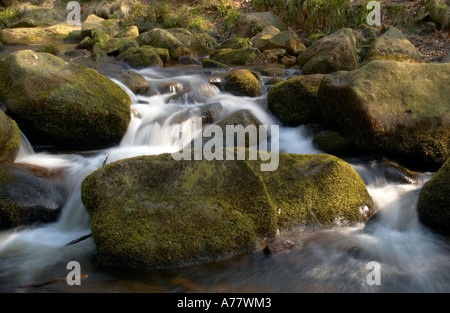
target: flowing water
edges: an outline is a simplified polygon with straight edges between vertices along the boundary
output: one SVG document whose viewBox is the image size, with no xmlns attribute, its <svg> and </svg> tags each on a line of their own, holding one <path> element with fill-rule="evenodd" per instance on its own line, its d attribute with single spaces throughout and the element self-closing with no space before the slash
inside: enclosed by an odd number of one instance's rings
<svg viewBox="0 0 450 313">
<path fill-rule="evenodd" d="M 390 183 L 384 177 L 381 164 L 376 161 L 357 159 L 348 160 L 366 182 L 368 190 L 379 208 L 378 218 L 365 225 L 319 230 L 304 229 L 280 234 L 279 238 L 294 241 L 295 247 L 277 255 L 268 256 L 261 252 L 233 258 L 223 262 L 203 264 L 172 270 L 136 270 L 99 266 L 95 260 L 95 246 L 91 238 L 70 246 L 65 246 L 68 242 L 90 233 L 89 218 L 81 202 L 81 183 L 83 178 L 106 163 L 135 156 L 179 151 L 179 143 L 172 135 L 174 124 L 180 124 L 186 135 L 184 143 L 189 142 L 190 130 L 194 118 L 209 109 L 219 108 L 215 118 L 216 122 L 245 107 L 264 125 L 281 124 L 267 111 L 266 94 L 258 98 L 237 97 L 220 91 L 208 82 L 209 71 L 194 67 L 147 69 L 139 71 L 152 86 L 171 81 L 179 82 L 186 92 L 176 95 L 137 96 L 119 82 L 115 80 L 132 98 L 132 117 L 128 130 L 119 146 L 103 150 L 75 153 L 35 153 L 23 134 L 21 148 L 16 162 L 32 164 L 49 169 L 62 171 L 66 201 L 60 217 L 56 223 L 17 228 L 0 232 L 0 291 L 41 292 L 55 291 L 110 292 L 286 292 L 450 292 L 450 245 L 447 239 L 433 234 L 418 223 L 416 204 L 422 185 L 431 177 L 430 173 L 420 174 L 419 184 L 412 185 Z M 293 128 L 280 128 L 280 152 L 307 154 L 321 153 L 312 146 L 312 138 L 305 126 Z M 89 274 L 80 286 L 72 287 L 63 282 L 39 288 L 25 288 L 25 286 L 44 282 L 67 275 L 66 263 L 74 260 L 81 264 L 82 274 Z M 372 260 L 380 263 L 380 285 L 369 285 L 366 280 L 372 269 L 367 267 Z M 292 70 L 288 75 L 299 74 Z"/>
</svg>

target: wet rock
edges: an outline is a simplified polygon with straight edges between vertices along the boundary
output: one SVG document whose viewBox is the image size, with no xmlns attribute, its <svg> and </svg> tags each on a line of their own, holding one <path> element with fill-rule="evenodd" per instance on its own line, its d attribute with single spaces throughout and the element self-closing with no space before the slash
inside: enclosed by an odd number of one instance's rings
<svg viewBox="0 0 450 313">
<path fill-rule="evenodd" d="M 202 65 L 202 61 L 201 63 L 198 59 L 192 57 L 186 56 L 181 56 L 178 61 L 179 64 L 192 65 Z"/>
<path fill-rule="evenodd" d="M 47 223 L 56 221 L 61 209 L 64 204 L 64 198 L 62 188 L 57 184 L 45 178 L 36 176 L 30 171 L 17 165 L 8 166 L 4 164 L 0 166 L 0 229 L 10 228 L 19 226 L 32 224 L 38 222 Z"/>
<path fill-rule="evenodd" d="M 18 152 L 20 145 L 20 131 L 15 121 L 9 118 L 4 112 L 0 110 L 0 161 L 4 160 L 8 160 L 13 161 Z"/>
<path fill-rule="evenodd" d="M 387 181 L 390 182 L 402 184 L 418 184 L 418 173 L 409 170 L 392 161 L 387 160 L 383 160 L 382 164 L 384 171 L 384 175 Z"/>
<path fill-rule="evenodd" d="M 242 69 L 238 70 L 232 70 L 225 75 L 223 79 L 223 90 L 239 96 L 257 97 L 262 95 L 262 88 L 258 78 L 257 74 L 247 69 Z"/>
<path fill-rule="evenodd" d="M 293 241 L 285 239 L 276 239 L 275 241 L 268 244 L 264 247 L 263 252 L 267 255 L 277 255 L 287 253 L 294 249 L 296 245 Z"/>
<path fill-rule="evenodd" d="M 347 154 L 351 151 L 352 147 L 351 141 L 343 136 L 339 133 L 334 131 L 324 130 L 316 134 L 313 140 L 313 144 L 319 149 L 325 152 L 333 155 L 342 156 Z"/>
<path fill-rule="evenodd" d="M 159 48 L 155 48 L 148 46 L 142 46 L 138 48 L 130 47 L 126 51 L 118 56 L 117 59 L 128 63 L 132 67 L 137 69 L 154 66 L 161 67 L 170 60 L 169 54 L 167 49 Z"/>
<path fill-rule="evenodd" d="M 213 123 L 218 119 L 221 114 L 223 110 L 223 107 L 221 103 L 212 103 L 204 106 L 203 105 L 201 113 L 202 119 L 202 125 L 212 124 Z"/>
<path fill-rule="evenodd" d="M 168 81 L 160 84 L 159 84 L 157 88 L 161 95 L 162 94 L 169 94 L 181 92 L 183 90 L 183 86 L 181 83 L 174 81 Z"/>
<path fill-rule="evenodd" d="M 203 68 L 228 68 L 228 65 L 227 65 L 223 63 L 219 62 L 209 59 L 203 59 L 201 63 Z"/>
</svg>

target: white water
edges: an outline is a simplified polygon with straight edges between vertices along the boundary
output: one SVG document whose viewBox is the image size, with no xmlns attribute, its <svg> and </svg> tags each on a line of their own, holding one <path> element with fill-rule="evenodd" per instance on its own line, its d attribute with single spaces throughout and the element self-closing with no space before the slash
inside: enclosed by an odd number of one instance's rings
<svg viewBox="0 0 450 313">
<path fill-rule="evenodd" d="M 426 230 L 417 222 L 416 203 L 422 185 L 431 175 L 424 175 L 420 185 L 401 185 L 389 183 L 381 176 L 378 163 L 364 164 L 352 164 L 366 182 L 369 192 L 380 209 L 379 219 L 366 231 L 362 230 L 364 225 L 313 232 L 305 231 L 293 234 L 285 234 L 298 245 L 292 253 L 268 260 L 253 256 L 243 258 L 254 265 L 249 269 L 241 270 L 234 263 L 219 270 L 195 270 L 195 275 L 186 270 L 185 274 L 198 283 L 212 287 L 225 283 L 231 292 L 244 290 L 253 291 L 360 291 L 364 292 L 381 291 L 449 291 L 450 284 L 448 244 Z M 176 81 L 192 91 L 178 98 L 169 101 L 172 94 L 149 97 L 135 95 L 120 82 L 116 81 L 132 98 L 132 117 L 128 130 L 119 146 L 109 149 L 93 152 L 89 155 L 34 153 L 26 138 L 22 137 L 22 143 L 17 162 L 33 164 L 51 169 L 63 169 L 64 187 L 67 199 L 60 218 L 56 223 L 35 227 L 26 227 L 0 232 L 0 289 L 15 290 L 18 286 L 45 281 L 66 274 L 65 265 L 68 261 L 78 260 L 84 269 L 92 270 L 92 259 L 95 249 L 92 238 L 69 247 L 63 247 L 70 241 L 89 233 L 89 217 L 81 203 L 81 181 L 89 174 L 102 166 L 106 158 L 108 163 L 135 156 L 179 151 L 178 141 L 172 137 L 173 125 L 179 123 L 183 129 L 188 144 L 192 120 L 206 108 L 218 103 L 224 108 L 217 117 L 218 121 L 241 109 L 248 109 L 263 125 L 280 124 L 267 110 L 264 97 L 256 98 L 238 97 L 222 93 L 197 72 L 188 74 L 172 69 L 162 70 L 146 69 L 139 72 L 154 86 L 166 81 Z M 308 136 L 305 127 L 280 128 L 280 151 L 303 154 L 320 153 L 312 144 L 312 138 Z M 367 273 L 365 266 L 369 260 L 380 262 L 382 266 L 382 286 L 368 286 L 364 280 Z M 348 253 L 357 250 L 357 258 Z"/>
</svg>

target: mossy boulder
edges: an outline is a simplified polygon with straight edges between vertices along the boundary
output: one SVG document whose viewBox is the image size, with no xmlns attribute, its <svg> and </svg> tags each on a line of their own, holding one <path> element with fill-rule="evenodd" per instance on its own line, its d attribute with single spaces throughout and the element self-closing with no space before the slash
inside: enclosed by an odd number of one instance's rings
<svg viewBox="0 0 450 313">
<path fill-rule="evenodd" d="M 53 41 L 58 42 L 71 39 L 72 33 L 79 31 L 79 27 L 75 26 L 71 26 L 66 23 L 62 23 L 51 26 L 46 27 L 24 28 L 3 29 L 0 33 L 0 40 L 6 45 L 19 45 L 42 44 Z"/>
<path fill-rule="evenodd" d="M 101 71 L 101 74 L 118 80 L 131 90 L 134 94 L 144 94 L 148 91 L 150 87 L 146 79 L 142 76 L 132 71 L 119 69 L 119 70 L 108 69 Z"/>
<path fill-rule="evenodd" d="M 20 118 L 19 125 L 24 125 L 33 132 L 50 139 L 57 144 L 68 146 L 72 148 L 113 144 L 119 142 L 126 131 L 130 120 L 130 98 L 120 87 L 94 70 L 82 65 L 66 62 L 62 59 L 51 54 L 34 52 L 30 50 L 23 50 L 12 54 L 0 61 L 0 98 L 12 116 Z"/>
<path fill-rule="evenodd" d="M 412 63 L 389 61 L 372 61 L 358 70 L 350 72 L 340 72 L 327 75 L 320 87 L 318 95 L 322 113 L 326 123 L 354 142 L 357 148 L 369 151 L 377 151 L 405 161 L 414 166 L 419 166 L 431 169 L 439 168 L 447 159 L 450 155 L 450 86 L 448 82 L 450 78 L 450 63 L 440 64 Z"/>
<path fill-rule="evenodd" d="M 32 170 L 16 165 L 0 165 L 0 229 L 5 229 L 39 222 L 44 223 L 55 222 L 64 204 L 63 190 L 58 184 L 44 177 L 39 177 L 33 174 Z"/>
<path fill-rule="evenodd" d="M 242 14 L 238 20 L 235 25 L 234 33 L 243 37 L 251 38 L 261 32 L 265 28 L 269 26 L 273 26 L 280 30 L 284 30 L 284 28 L 278 20 L 275 15 L 269 12 L 255 12 L 251 13 L 246 13 Z"/>
<path fill-rule="evenodd" d="M 348 154 L 351 151 L 352 145 L 351 141 L 343 136 L 339 133 L 334 131 L 324 130 L 318 133 L 314 136 L 313 143 L 317 148 L 327 153 L 334 155 L 340 156 Z"/>
<path fill-rule="evenodd" d="M 44 45 L 35 51 L 39 52 L 43 52 L 48 53 L 55 55 L 59 54 L 59 48 L 52 42 L 51 42 L 44 44 Z"/>
<path fill-rule="evenodd" d="M 19 20 L 12 22 L 4 21 L 7 27 L 7 28 L 30 27 L 45 26 L 54 25 L 59 23 L 66 22 L 66 17 L 67 15 L 64 9 L 55 7 L 50 7 L 52 8 L 36 5 L 30 4 L 30 1 L 23 3 L 15 3 L 11 9 L 15 13 L 14 15 L 21 18 Z"/>
<path fill-rule="evenodd" d="M 170 58 L 168 50 L 163 48 L 154 48 L 150 46 L 142 46 L 138 48 L 132 47 L 128 49 L 123 53 L 118 56 L 118 59 L 128 63 L 132 67 L 137 69 L 141 68 L 150 67 L 163 67 L 164 63 L 169 62 Z"/>
<path fill-rule="evenodd" d="M 133 25 L 134 26 L 127 27 L 119 32 L 119 34 L 115 37 L 117 38 L 128 37 L 137 38 L 139 35 L 139 31 L 137 26 Z"/>
<path fill-rule="evenodd" d="M 209 59 L 203 59 L 201 63 L 203 68 L 228 68 L 228 65 Z"/>
<path fill-rule="evenodd" d="M 93 38 L 93 31 L 100 29 L 102 30 L 110 36 L 114 37 L 119 34 L 119 21 L 115 19 L 110 19 L 106 20 L 91 13 L 82 24 L 81 29 L 81 40 L 88 36 Z"/>
<path fill-rule="evenodd" d="M 325 76 L 322 74 L 315 74 L 311 75 L 296 76 L 274 85 L 270 90 L 268 94 L 268 104 L 270 109 L 280 120 L 285 126 L 296 126 L 308 123 L 318 123 L 322 121 L 322 116 L 317 96 L 320 84 Z"/>
<path fill-rule="evenodd" d="M 246 110 L 239 110 L 217 122 L 217 125 L 221 127 L 224 136 L 223 141 L 224 147 L 228 146 L 226 140 L 227 136 L 234 136 L 234 143 L 233 147 L 249 147 L 250 141 L 249 134 L 245 134 L 245 139 L 243 145 L 239 142 L 237 137 L 234 133 L 234 130 L 227 129 L 227 125 L 233 126 L 242 125 L 245 129 L 249 126 L 253 126 L 257 133 L 261 124 L 259 120 L 255 117 L 253 115 L 250 111 Z M 204 138 L 207 140 L 210 138 Z"/>
<path fill-rule="evenodd" d="M 258 49 L 251 47 L 247 48 L 241 49 L 226 49 L 218 50 L 214 56 L 214 60 L 222 63 L 236 65 L 248 65 L 261 63 L 264 59 L 264 56 Z"/>
<path fill-rule="evenodd" d="M 101 49 L 102 53 L 107 55 L 110 56 L 117 56 L 125 51 L 130 48 L 139 48 L 139 46 L 135 40 L 131 37 L 122 37 L 120 38 L 112 38 L 105 42 L 96 44 L 96 46 L 97 44 L 99 49 Z M 94 48 L 95 50 L 95 45 Z"/>
<path fill-rule="evenodd" d="M 223 80 L 223 85 L 222 87 L 224 91 L 229 92 L 235 95 L 253 97 L 257 97 L 262 95 L 262 88 L 260 83 L 258 79 L 258 75 L 254 72 L 250 70 L 246 69 L 238 69 L 229 71 L 224 77 Z"/>
<path fill-rule="evenodd" d="M 297 55 L 302 52 L 306 50 L 305 46 L 299 39 L 294 31 L 283 31 L 270 35 L 266 35 L 256 36 L 252 38 L 253 46 L 263 52 L 270 49 L 282 49 L 286 50 L 288 54 L 293 55 Z"/>
<path fill-rule="evenodd" d="M 450 234 L 450 160 L 449 158 L 434 176 L 432 179 L 425 184 L 421 192 L 418 202 L 418 210 L 420 222 L 438 232 L 446 234 Z"/>
<path fill-rule="evenodd" d="M 225 258 L 235 254 L 249 253 L 256 250 L 258 240 L 274 237 L 278 228 L 283 229 L 300 226 L 328 226 L 366 221 L 373 213 L 373 204 L 364 184 L 356 172 L 345 162 L 329 155 L 295 155 L 281 154 L 279 170 L 271 172 L 260 172 L 261 161 L 175 161 L 169 153 L 155 156 L 140 157 L 123 160 L 107 165 L 88 176 L 82 183 L 82 200 L 91 218 L 91 229 L 100 263 L 150 268 L 168 268 Z"/>
<path fill-rule="evenodd" d="M 20 131 L 15 121 L 9 118 L 4 112 L 0 110 L 0 161 L 5 160 L 14 160 L 15 157 L 20 147 Z"/>
<path fill-rule="evenodd" d="M 299 55 L 297 61 L 302 70 L 303 74 L 310 74 L 319 73 L 326 74 L 335 72 L 341 70 L 346 70 L 348 71 L 357 69 L 359 60 L 357 50 L 355 37 L 352 30 L 347 28 L 344 28 L 315 42 L 312 46 Z"/>
<path fill-rule="evenodd" d="M 146 45 L 151 46 L 157 48 L 163 48 L 168 50 L 170 55 L 170 59 L 176 60 L 183 55 L 189 55 L 190 51 L 188 47 L 167 30 L 158 28 L 155 28 L 148 32 L 146 32 L 137 37 L 136 40 L 140 46 Z"/>
<path fill-rule="evenodd" d="M 247 48 L 252 46 L 252 44 L 248 38 L 244 38 L 239 36 L 234 36 L 232 37 L 227 39 L 222 42 L 219 46 L 220 49 L 242 49 Z"/>
<path fill-rule="evenodd" d="M 426 60 L 422 55 L 412 43 L 395 27 L 392 27 L 382 35 L 374 40 L 372 44 L 367 57 L 367 61 L 378 60 L 407 61 L 408 62 L 423 62 Z"/>
</svg>

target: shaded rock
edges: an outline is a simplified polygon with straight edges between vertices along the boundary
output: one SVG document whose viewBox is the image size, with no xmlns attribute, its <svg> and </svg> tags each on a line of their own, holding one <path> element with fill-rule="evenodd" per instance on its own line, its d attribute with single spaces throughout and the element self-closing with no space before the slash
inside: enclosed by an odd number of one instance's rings
<svg viewBox="0 0 450 313">
<path fill-rule="evenodd" d="M 269 79 L 264 82 L 265 85 L 274 85 L 276 84 L 284 81 L 283 78 L 279 77 L 273 77 Z"/>
<path fill-rule="evenodd" d="M 449 185 L 450 177 L 450 159 L 448 159 L 431 180 L 426 183 L 421 191 L 418 203 L 418 207 L 419 219 L 421 223 L 440 233 L 449 234 L 450 232 L 450 183 Z"/>
<path fill-rule="evenodd" d="M 282 49 L 269 49 L 264 51 L 264 62 L 267 63 L 277 63 L 281 61 L 283 57 L 285 57 L 287 53 L 286 50 Z M 296 63 L 296 59 L 294 56 L 295 61 Z"/>
<path fill-rule="evenodd" d="M 157 48 L 163 48 L 169 50 L 170 58 L 176 60 L 183 55 L 190 55 L 191 52 L 190 49 L 167 30 L 156 28 L 148 32 L 143 33 L 138 37 L 136 39 L 140 46 L 146 45 L 151 46 Z"/>
<path fill-rule="evenodd" d="M 223 107 L 221 103 L 214 103 L 208 104 L 202 107 L 201 115 L 202 117 L 202 125 L 205 125 L 210 124 L 214 122 L 218 119 L 221 114 L 223 110 Z"/>
<path fill-rule="evenodd" d="M 382 164 L 383 168 L 384 175 L 387 181 L 389 182 L 401 184 L 418 184 L 418 173 L 409 170 L 392 161 L 387 160 L 383 160 Z"/>
<path fill-rule="evenodd" d="M 111 39 L 101 44 L 99 44 L 99 47 L 106 55 L 111 56 L 117 56 L 125 51 L 130 48 L 139 48 L 139 46 L 135 40 L 131 37 L 123 37 L 119 38 L 115 38 Z"/>
<path fill-rule="evenodd" d="M 192 57 L 186 56 L 181 56 L 178 61 L 179 64 L 192 65 L 202 65 L 202 61 L 201 63 L 198 59 Z"/>
<path fill-rule="evenodd" d="M 165 62 L 164 60 L 170 60 L 168 50 L 160 48 L 155 48 L 148 46 L 142 46 L 139 48 L 129 48 L 123 53 L 118 56 L 118 59 L 128 63 L 132 67 L 137 69 L 142 68 L 154 66 L 161 67 L 163 66 Z"/>
<path fill-rule="evenodd" d="M 293 241 L 285 239 L 275 239 L 274 241 L 268 244 L 264 247 L 263 252 L 267 255 L 277 255 L 286 253 L 292 250 L 296 247 L 296 245 Z"/>
<path fill-rule="evenodd" d="M 280 30 L 284 30 L 282 25 L 272 13 L 268 12 L 256 12 L 252 13 L 246 13 L 242 14 L 235 25 L 234 33 L 243 37 L 252 38 L 268 26 L 273 26 Z"/>
<path fill-rule="evenodd" d="M 297 63 L 297 59 L 293 56 L 285 56 L 281 59 L 281 63 L 287 66 L 292 66 L 296 64 Z"/>
<path fill-rule="evenodd" d="M 132 71 L 124 70 L 121 71 L 115 75 L 112 76 L 117 79 L 130 89 L 133 93 L 138 94 L 146 94 L 146 93 L 149 89 L 149 85 L 146 79 L 142 76 Z"/>
<path fill-rule="evenodd" d="M 46 223 L 55 222 L 64 204 L 64 198 L 62 188 L 55 183 L 45 178 L 35 176 L 32 172 L 22 167 L 16 165 L 12 166 L 0 165 L 0 229 L 10 228 L 40 222 Z"/>
<path fill-rule="evenodd" d="M 162 94 L 168 94 L 181 92 L 183 89 L 183 85 L 180 83 L 176 81 L 166 81 L 168 82 L 164 82 L 158 85 L 158 91 Z"/>
<path fill-rule="evenodd" d="M 250 47 L 250 48 L 232 50 L 230 49 L 218 50 L 214 57 L 215 60 L 226 64 L 241 65 L 248 65 L 260 63 L 264 60 L 264 56 L 258 49 Z"/>
<path fill-rule="evenodd" d="M 59 48 L 52 42 L 48 42 L 50 43 L 47 43 L 35 51 L 39 52 L 43 52 L 48 53 L 55 55 L 57 55 L 59 52 Z"/>
<path fill-rule="evenodd" d="M 449 8 L 450 4 L 445 0 L 426 0 L 425 5 L 426 9 L 430 16 L 433 20 L 441 25 L 441 29 L 450 29 L 450 10 Z"/>
<path fill-rule="evenodd" d="M 324 76 L 325 75 L 319 74 L 312 75 L 300 76 L 290 78 L 273 86 L 268 93 L 268 104 L 270 109 L 280 120 L 285 126 L 297 126 L 301 124 L 321 122 L 322 117 L 317 97 L 317 93 Z"/>
<path fill-rule="evenodd" d="M 276 172 L 260 172 L 261 161 L 175 161 L 169 153 L 123 160 L 107 165 L 87 177 L 82 184 L 82 200 L 91 218 L 91 230 L 97 249 L 98 261 L 102 264 L 116 264 L 133 267 L 156 268 L 169 268 L 221 259 L 237 254 L 248 253 L 256 250 L 256 240 L 263 238 L 274 238 L 277 228 L 284 229 L 301 225 L 315 225 L 328 226 L 335 225 L 337 221 L 351 223 L 366 221 L 373 213 L 373 205 L 364 183 L 354 170 L 345 162 L 329 155 L 304 155 L 280 154 L 280 166 Z M 370 207 L 363 215 L 360 207 Z"/>
<path fill-rule="evenodd" d="M 0 110 L 0 161 L 5 160 L 9 160 L 13 161 L 19 150 L 20 146 L 20 131 L 15 121 L 9 118 L 4 112 Z"/>
<path fill-rule="evenodd" d="M 351 29 L 345 28 L 319 40 L 300 55 L 297 60 L 304 74 L 309 74 L 320 73 L 324 74 L 331 73 L 341 70 L 353 70 L 358 68 L 358 57 L 355 38 Z"/>
<path fill-rule="evenodd" d="M 203 68 L 226 68 L 229 66 L 223 63 L 219 62 L 209 59 L 203 59 L 201 63 Z"/>
<path fill-rule="evenodd" d="M 392 27 L 382 35 L 374 40 L 368 54 L 367 61 L 378 60 L 406 61 L 411 62 L 423 62 L 426 60 L 422 55 L 408 39 L 395 27 Z"/>
<path fill-rule="evenodd" d="M 298 38 L 294 31 L 284 31 L 269 35 L 265 35 L 259 34 L 252 39 L 253 46 L 263 52 L 264 51 L 270 49 L 283 49 L 287 51 L 291 55 L 297 55 L 302 52 L 306 50 L 306 48 L 302 42 Z"/>
<path fill-rule="evenodd" d="M 369 151 L 379 151 L 404 161 L 404 163 L 423 168 L 433 169 L 443 164 L 450 155 L 450 112 L 449 108 L 450 90 L 448 83 L 450 76 L 450 64 L 437 64 L 411 63 L 388 61 L 373 61 L 354 72 L 340 72 L 328 75 L 324 79 L 317 95 L 326 124 L 336 129 L 346 137 L 351 139 L 357 148 Z"/>
<path fill-rule="evenodd" d="M 224 76 L 223 81 L 223 90 L 231 93 L 235 95 L 253 97 L 257 97 L 262 95 L 262 88 L 258 78 L 257 74 L 247 69 L 242 69 L 238 70 L 231 70 Z"/>
<path fill-rule="evenodd" d="M 277 77 L 282 77 L 286 76 L 286 70 L 281 68 L 273 67 L 263 67 L 265 68 L 260 68 L 254 69 L 257 71 L 262 75 L 264 76 Z"/>
<path fill-rule="evenodd" d="M 0 97 L 7 109 L 14 118 L 19 117 L 25 127 L 31 128 L 32 132 L 51 139 L 55 143 L 68 146 L 72 148 L 111 144 L 119 142 L 126 131 L 130 120 L 130 98 L 120 87 L 94 70 L 82 65 L 66 62 L 62 59 L 47 53 L 40 53 L 29 50 L 23 50 L 14 53 L 0 61 Z"/>
<path fill-rule="evenodd" d="M 319 149 L 327 153 L 334 155 L 340 156 L 348 154 L 352 147 L 351 141 L 344 137 L 339 133 L 334 131 L 324 130 L 316 134 L 313 140 L 313 144 Z"/>
<path fill-rule="evenodd" d="M 241 125 L 247 130 L 251 131 L 255 131 L 253 138 L 257 140 L 257 136 L 259 127 L 261 123 L 254 117 L 250 111 L 246 110 L 240 110 L 228 116 L 217 123 L 217 125 L 221 127 L 224 136 L 223 141 L 225 148 L 228 144 L 225 138 L 229 137 L 234 136 L 233 147 L 244 147 L 248 148 L 251 146 L 255 146 L 259 143 L 255 142 L 254 143 L 250 142 L 250 136 L 247 132 L 244 137 L 238 138 L 239 136 L 234 134 L 234 126 Z M 227 125 L 233 126 L 233 129 L 227 129 Z M 247 127 L 250 126 L 250 128 Z"/>
<path fill-rule="evenodd" d="M 53 41 L 56 42 L 61 41 L 72 38 L 71 33 L 80 29 L 76 26 L 70 26 L 66 23 L 62 23 L 55 25 L 46 27 L 24 28 L 5 29 L 1 30 L 0 35 L 0 40 L 6 45 L 20 45 L 41 44 Z"/>
</svg>

